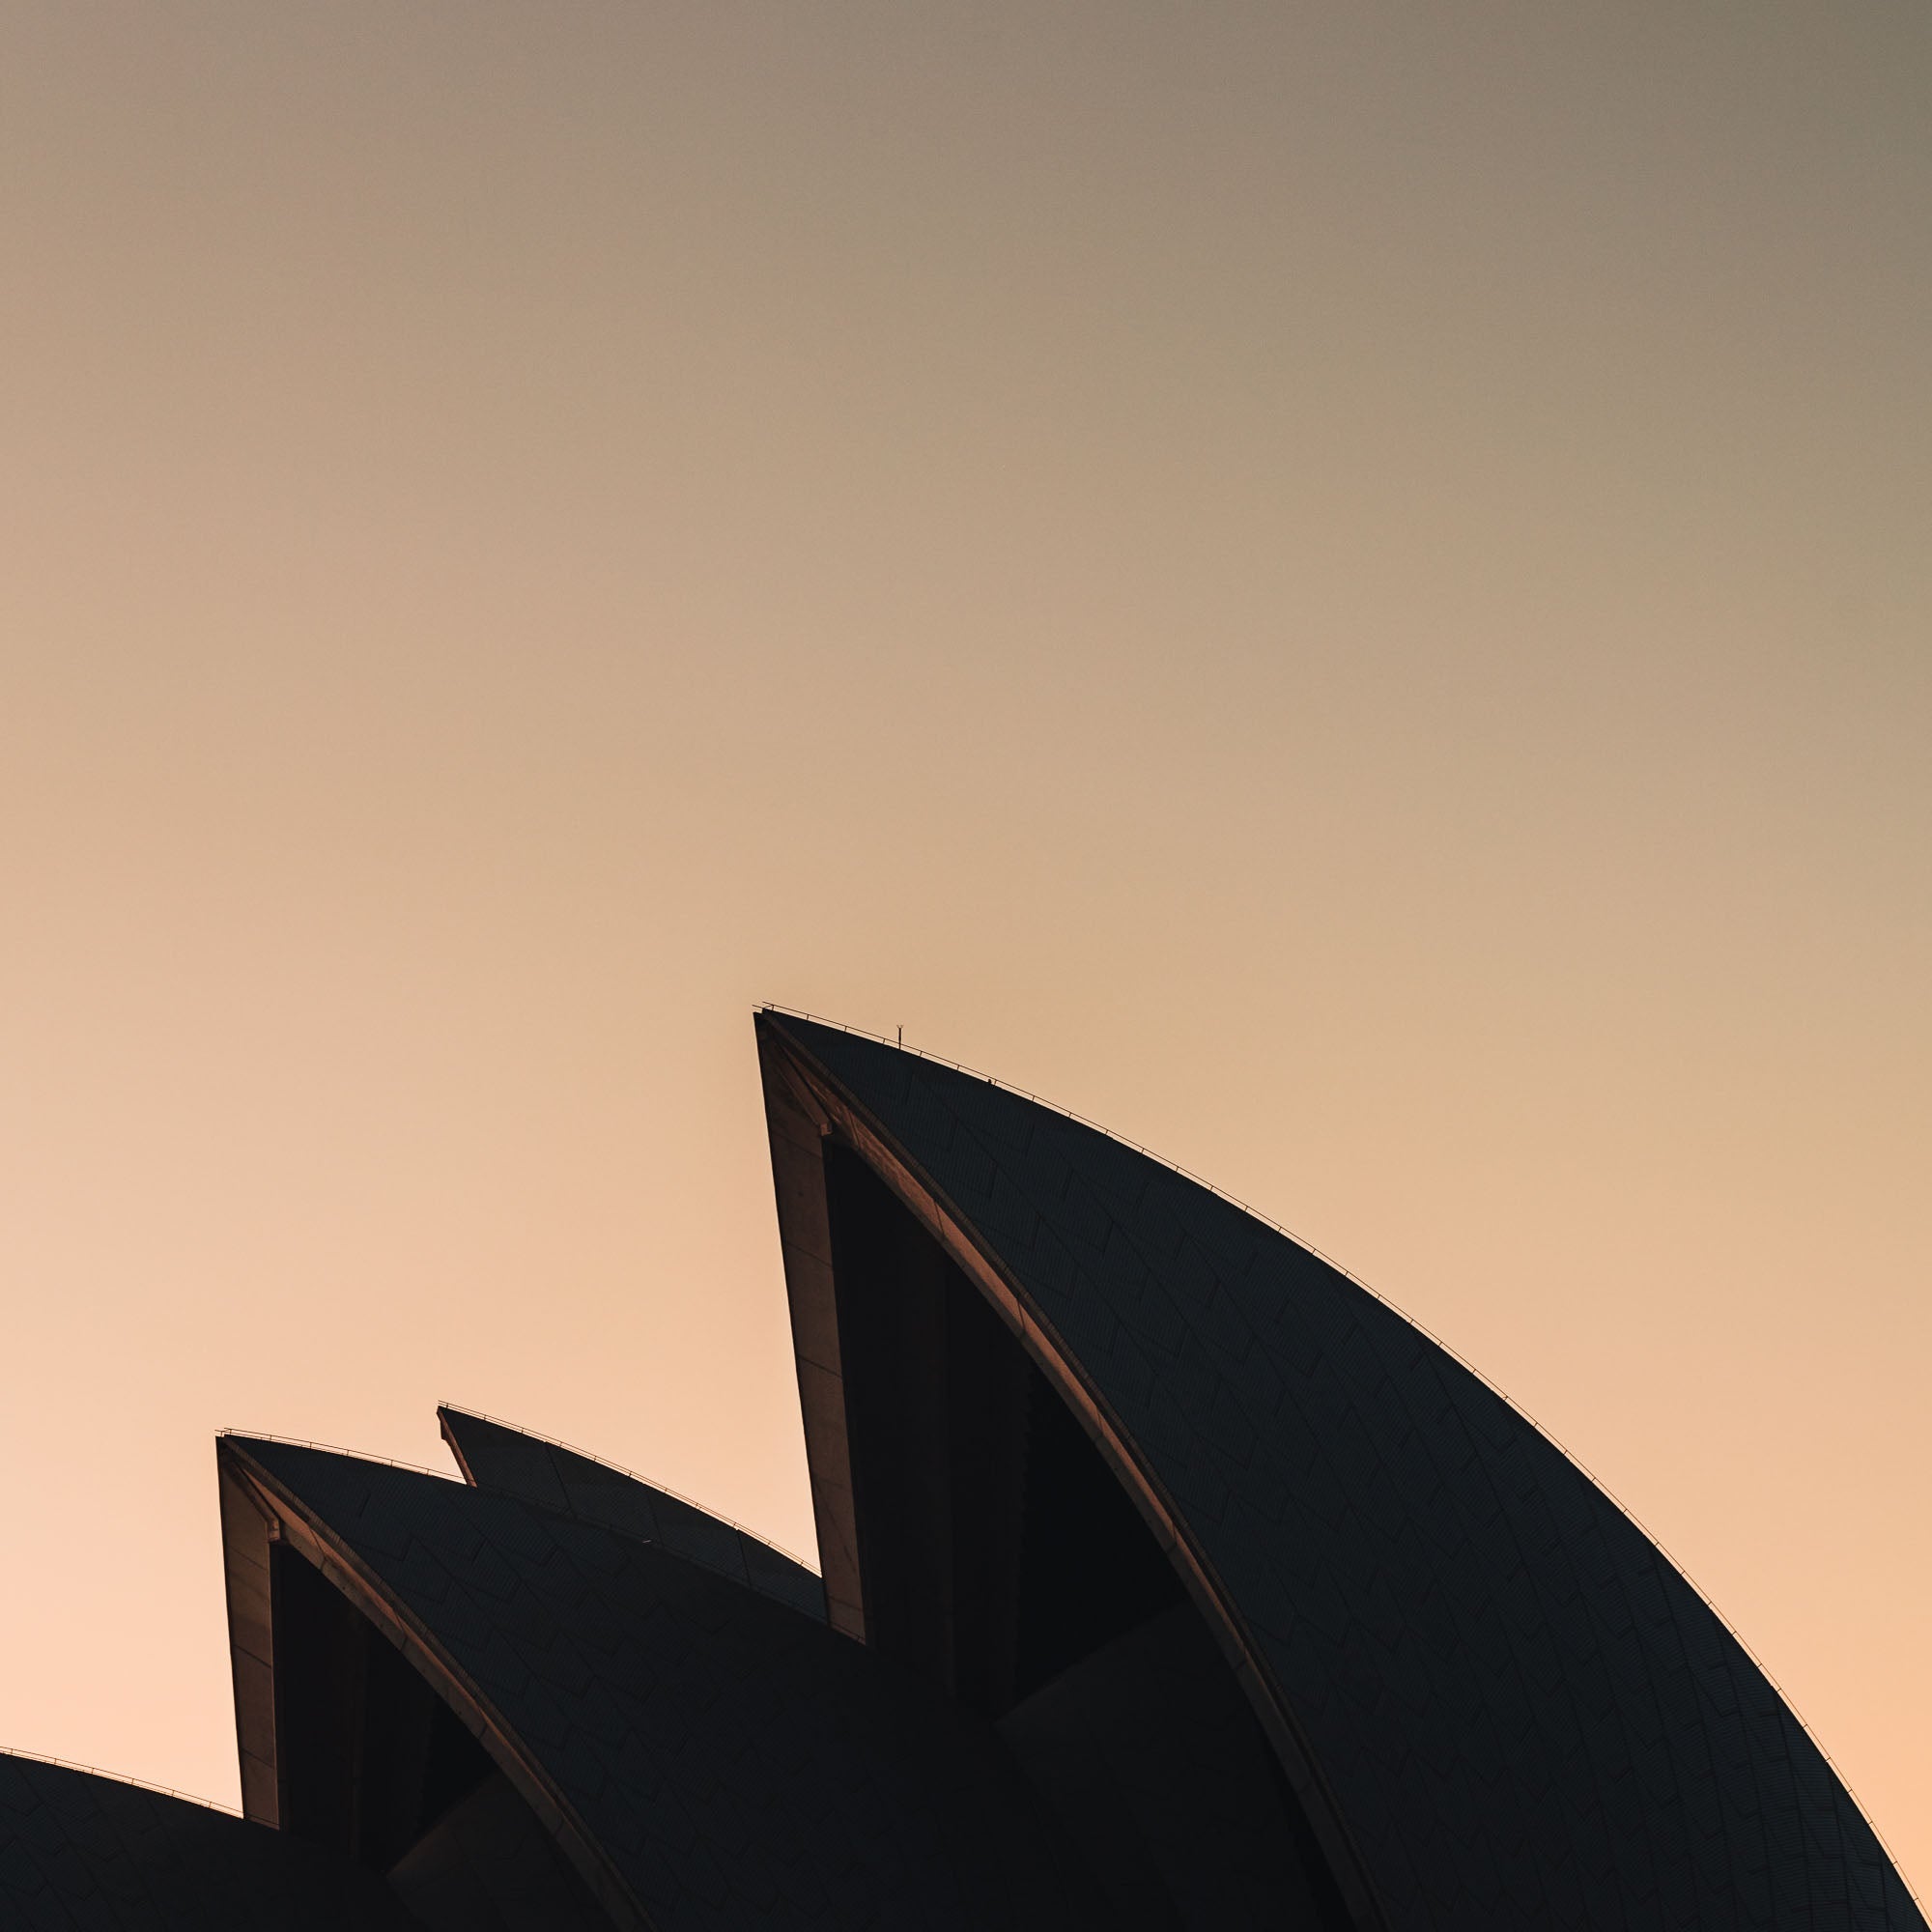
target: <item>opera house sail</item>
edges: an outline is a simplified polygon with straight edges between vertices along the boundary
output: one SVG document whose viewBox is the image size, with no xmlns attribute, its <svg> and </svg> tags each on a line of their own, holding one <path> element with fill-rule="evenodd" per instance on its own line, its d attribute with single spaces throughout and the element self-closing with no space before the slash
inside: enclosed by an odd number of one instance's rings
<svg viewBox="0 0 1932 1932">
<path fill-rule="evenodd" d="M 1309 1928 L 1309 1932 L 1578 1927 L 1925 1928 L 1905 1884 L 1827 1760 L 1726 1626 L 1624 1514 L 1504 1400 L 1387 1306 L 1291 1238 L 1150 1156 L 992 1081 L 843 1030 L 767 1009 L 755 1023 L 820 1562 L 817 1573 L 697 1507 L 586 1456 L 457 1408 L 438 1412 L 461 1480 L 285 1442 L 225 1435 L 215 1444 L 243 1818 L 80 1771 L 0 1755 L 0 1924 L 38 1927 L 573 1928 L 908 1927 Z"/>
</svg>

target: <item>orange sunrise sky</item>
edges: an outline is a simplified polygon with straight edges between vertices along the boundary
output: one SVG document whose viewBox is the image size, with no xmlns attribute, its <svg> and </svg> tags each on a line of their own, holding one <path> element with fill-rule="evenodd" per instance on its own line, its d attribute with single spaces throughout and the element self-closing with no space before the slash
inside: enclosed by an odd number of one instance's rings
<svg viewBox="0 0 1932 1932">
<path fill-rule="evenodd" d="M 1897 4 L 944 4 L 14 0 L 0 22 L 0 1742 L 233 1801 L 236 1776 L 212 1437 L 242 1426 L 440 1466 L 440 1398 L 565 1437 L 810 1553 L 813 1547 L 752 1031 L 762 999 L 824 1013 L 1000 1074 L 1202 1173 L 1335 1257 L 1476 1365 L 1629 1506 L 1731 1621 L 1806 1719 L 1919 1889 L 1932 1883 L 1932 9 Z"/>
</svg>

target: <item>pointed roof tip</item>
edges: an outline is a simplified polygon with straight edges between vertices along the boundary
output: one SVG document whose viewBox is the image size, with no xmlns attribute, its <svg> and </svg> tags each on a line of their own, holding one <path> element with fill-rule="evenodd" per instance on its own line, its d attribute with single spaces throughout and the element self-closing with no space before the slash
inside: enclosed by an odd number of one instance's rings
<svg viewBox="0 0 1932 1932">
<path fill-rule="evenodd" d="M 239 1460 L 252 1460 L 252 1452 L 260 1443 L 273 1439 L 259 1435 L 253 1432 L 225 1428 L 216 1432 L 214 1443 L 218 1463 Z"/>
<path fill-rule="evenodd" d="M 766 1003 L 753 1011 L 754 1033 L 760 1036 L 778 1035 L 795 1037 L 795 1031 L 804 1016 L 791 1009 Z"/>
<path fill-rule="evenodd" d="M 440 1437 L 449 1451 L 465 1483 L 470 1487 L 477 1487 L 476 1478 L 463 1449 L 459 1435 L 452 1425 L 452 1418 L 467 1416 L 472 1413 L 455 1407 L 447 1403 L 439 1403 L 436 1410 Z"/>
<path fill-rule="evenodd" d="M 841 1020 L 766 1002 L 753 1009 L 754 1028 L 781 1033 L 790 1038 L 801 1039 L 812 1035 L 842 1036 L 891 1050 L 915 1054 L 919 1051 L 904 1045 L 902 1026 L 890 1037 Z"/>
</svg>

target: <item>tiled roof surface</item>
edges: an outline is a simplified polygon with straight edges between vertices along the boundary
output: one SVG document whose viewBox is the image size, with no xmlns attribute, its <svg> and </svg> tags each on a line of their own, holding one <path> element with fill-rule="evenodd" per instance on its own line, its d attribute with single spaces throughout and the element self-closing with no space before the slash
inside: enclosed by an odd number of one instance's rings
<svg viewBox="0 0 1932 1932">
<path fill-rule="evenodd" d="M 1119 1929 L 1195 1927 L 1229 1932 L 1331 1925 L 1308 1884 L 1301 1844 L 1269 1772 L 1265 1740 L 1191 1603 L 1151 1619 L 1081 1660 L 1000 1719 L 998 1729 L 1037 1787 L 1090 1850 L 1090 1863 L 1107 1876 Z"/>
<path fill-rule="evenodd" d="M 1776 1692 L 1712 1611 L 1628 1518 L 1535 1429 L 1418 1330 L 1317 1257 L 1202 1186 L 1098 1132 L 981 1079 L 838 1030 L 771 1013 L 763 1021 L 807 1050 L 950 1201 L 1025 1291 L 1122 1424 L 1219 1576 L 1318 1758 L 1396 1932 L 1450 1927 L 1923 1929 L 1922 1918 L 1861 1814 Z"/>
<path fill-rule="evenodd" d="M 231 1436 L 229 1446 L 253 1462 L 337 1539 L 475 1684 L 603 1848 L 656 1924 L 685 1932 L 759 1927 L 1075 1927 L 1094 1922 L 1080 1878 L 1064 1870 L 993 1736 L 823 1625 L 651 1545 L 522 1499 L 327 1452 Z"/>
<path fill-rule="evenodd" d="M 825 1614 L 823 1587 L 816 1574 L 752 1535 L 644 1481 L 565 1447 L 521 1432 L 503 1424 L 445 1406 L 438 1410 L 444 1432 L 476 1485 L 515 1494 L 648 1542 L 712 1569 L 823 1622 Z"/>
<path fill-rule="evenodd" d="M 70 1768 L 0 1754 L 0 1924 L 15 1932 L 411 1932 L 415 1924 L 381 1879 L 343 1860 L 267 1829 L 189 1802 Z"/>
</svg>

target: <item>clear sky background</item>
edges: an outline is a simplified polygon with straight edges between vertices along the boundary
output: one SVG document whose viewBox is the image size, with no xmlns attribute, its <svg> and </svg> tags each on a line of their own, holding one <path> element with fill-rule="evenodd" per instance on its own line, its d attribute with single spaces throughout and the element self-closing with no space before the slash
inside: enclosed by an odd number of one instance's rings
<svg viewBox="0 0 1932 1932">
<path fill-rule="evenodd" d="M 1472 1360 L 1634 1509 L 1786 1687 L 1921 1889 L 1931 1884 L 1932 1235 L 1932 12 L 1916 0 L 1626 0 L 1620 5 L 938 4 L 14 0 L 0 11 L 0 1741 L 227 1798 L 236 1787 L 211 1436 L 235 1424 L 435 1463 L 440 1397 L 568 1438 L 811 1549 L 750 1012 L 770 998 L 890 1033 L 1043 1093 L 1208 1175 L 1339 1258 Z"/>
</svg>

